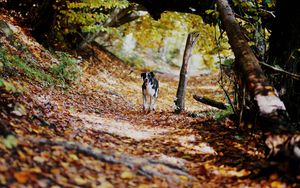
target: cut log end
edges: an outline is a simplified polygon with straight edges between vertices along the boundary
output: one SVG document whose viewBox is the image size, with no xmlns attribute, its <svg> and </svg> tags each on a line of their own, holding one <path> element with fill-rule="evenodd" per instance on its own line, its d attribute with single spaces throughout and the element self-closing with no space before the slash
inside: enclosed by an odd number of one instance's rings
<svg viewBox="0 0 300 188">
<path fill-rule="evenodd" d="M 255 98 L 256 101 L 258 106 L 259 110 L 261 116 L 265 117 L 273 115 L 275 115 L 280 111 L 285 111 L 286 109 L 284 103 L 277 97 L 279 96 L 270 96 L 256 95 Z"/>
</svg>

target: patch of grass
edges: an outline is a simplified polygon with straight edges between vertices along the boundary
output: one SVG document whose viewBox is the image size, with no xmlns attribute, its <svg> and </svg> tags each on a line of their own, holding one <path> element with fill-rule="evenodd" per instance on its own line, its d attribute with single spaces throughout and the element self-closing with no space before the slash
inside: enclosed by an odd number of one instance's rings
<svg viewBox="0 0 300 188">
<path fill-rule="evenodd" d="M 56 52 L 55 56 L 56 55 L 60 63 L 55 64 L 50 67 L 49 72 L 41 68 L 37 63 L 29 61 L 18 56 L 10 54 L 6 48 L 0 45 L 0 78 L 17 76 L 24 75 L 30 79 L 40 82 L 46 86 L 53 85 L 59 86 L 65 88 L 69 84 L 74 81 L 79 77 L 81 73 L 81 69 L 78 65 L 78 60 L 74 58 L 70 55 L 64 52 Z"/>
<path fill-rule="evenodd" d="M 79 60 L 76 59 L 67 53 L 63 52 L 57 52 L 56 54 L 59 60 L 59 64 L 52 65 L 50 69 L 50 71 L 55 78 L 59 80 L 60 83 L 63 87 L 67 84 L 65 83 L 70 83 L 76 81 L 79 76 L 80 76 L 81 72 L 81 68 L 78 66 Z"/>
<path fill-rule="evenodd" d="M 0 79 L 0 88 L 6 90 L 4 91 L 9 92 L 16 93 L 18 90 L 17 89 L 12 83 L 5 80 L 1 78 Z"/>
<path fill-rule="evenodd" d="M 45 71 L 40 68 L 28 65 L 31 64 L 27 62 L 21 58 L 16 55 L 9 54 L 9 53 L 4 47 L 0 47 L 0 61 L 2 65 L 1 64 L 0 71 L 1 75 L 17 75 L 16 70 L 18 73 L 25 74 L 29 79 L 34 79 L 47 85 L 49 85 L 54 84 L 54 80 L 51 75 L 46 73 Z"/>
<path fill-rule="evenodd" d="M 32 67 L 31 67 L 27 64 L 21 59 L 19 58 L 15 58 L 15 65 L 20 69 L 24 71 L 25 75 L 32 79 L 35 79 L 39 81 L 46 82 L 48 84 L 53 84 L 54 82 L 53 78 L 48 74 L 43 71 L 43 70 Z"/>
<path fill-rule="evenodd" d="M 232 106 L 228 106 L 226 110 L 222 110 L 218 111 L 214 114 L 214 119 L 219 120 L 221 120 L 233 114 L 234 114 L 234 112 L 232 108 L 230 107 Z"/>
<path fill-rule="evenodd" d="M 202 112 L 188 112 L 188 115 L 191 117 L 195 117 L 206 118 L 210 119 L 211 118 L 218 121 L 223 119 L 233 114 L 234 114 L 234 113 L 231 107 L 229 106 L 228 105 L 227 109 L 223 110 L 210 110 Z"/>
</svg>

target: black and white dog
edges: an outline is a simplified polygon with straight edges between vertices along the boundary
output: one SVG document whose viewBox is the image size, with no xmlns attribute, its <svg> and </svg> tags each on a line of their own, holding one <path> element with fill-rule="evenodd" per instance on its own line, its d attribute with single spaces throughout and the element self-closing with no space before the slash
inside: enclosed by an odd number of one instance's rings
<svg viewBox="0 0 300 188">
<path fill-rule="evenodd" d="M 157 97 L 158 97 L 158 93 L 159 83 L 155 76 L 153 72 L 148 72 L 144 73 L 141 73 L 141 77 L 142 77 L 144 82 L 143 83 L 142 87 L 143 99 L 143 110 L 146 111 L 147 109 L 148 104 L 147 101 L 147 96 L 150 96 L 150 105 L 149 110 L 155 110 Z"/>
</svg>

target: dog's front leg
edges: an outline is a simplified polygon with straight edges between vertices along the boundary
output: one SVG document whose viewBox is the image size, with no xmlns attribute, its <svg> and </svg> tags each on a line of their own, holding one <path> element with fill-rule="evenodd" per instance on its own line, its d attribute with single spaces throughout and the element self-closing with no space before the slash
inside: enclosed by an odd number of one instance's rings
<svg viewBox="0 0 300 188">
<path fill-rule="evenodd" d="M 146 111 L 148 104 L 147 103 L 147 99 L 146 95 L 143 95 L 143 111 Z"/>
<path fill-rule="evenodd" d="M 153 100 L 153 109 L 155 112 L 156 106 L 157 96 L 156 98 L 154 95 Z"/>
<path fill-rule="evenodd" d="M 156 102 L 156 98 L 153 96 L 151 96 L 150 99 L 150 111 L 155 110 Z"/>
</svg>

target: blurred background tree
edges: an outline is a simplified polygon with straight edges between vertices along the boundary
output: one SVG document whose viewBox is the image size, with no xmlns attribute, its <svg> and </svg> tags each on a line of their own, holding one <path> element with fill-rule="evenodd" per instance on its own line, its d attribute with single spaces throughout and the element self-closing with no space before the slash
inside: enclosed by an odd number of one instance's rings
<svg viewBox="0 0 300 188">
<path fill-rule="evenodd" d="M 43 43 L 50 46 L 75 48 L 79 49 L 92 42 L 96 39 L 99 44 L 108 49 L 123 59 L 132 66 L 138 66 L 146 68 L 155 68 L 166 69 L 161 65 L 166 65 L 172 68 L 178 68 L 181 64 L 184 46 L 187 34 L 192 31 L 196 31 L 200 32 L 200 38 L 194 49 L 191 66 L 191 70 L 201 69 L 205 69 L 209 71 L 216 70 L 216 65 L 220 58 L 229 59 L 233 57 L 225 34 L 219 30 L 218 24 L 219 22 L 218 13 L 211 2 L 204 1 L 200 4 L 193 0 L 185 3 L 195 5 L 181 12 L 189 12 L 190 13 L 169 12 L 165 12 L 158 16 L 158 20 L 153 19 L 153 10 L 148 10 L 151 16 L 146 12 L 144 7 L 126 0 L 65 0 L 48 0 L 44 1 L 34 0 L 27 0 L 23 1 L 13 0 L 8 0 L 3 4 L 17 16 L 31 29 L 33 34 Z M 251 46 L 261 60 L 266 59 L 266 53 L 268 46 L 268 40 L 270 33 L 271 24 L 274 19 L 275 0 L 253 0 L 249 1 L 241 0 L 231 0 L 231 4 L 234 9 L 239 21 L 242 26 Z"/>
<path fill-rule="evenodd" d="M 188 13 L 168 12 L 164 12 L 159 20 L 155 20 L 148 14 L 139 18 L 132 22 L 127 23 L 116 29 L 115 31 L 97 38 L 96 41 L 110 50 L 115 54 L 126 61 L 130 64 L 139 66 L 150 69 L 158 69 L 162 71 L 178 69 L 181 66 L 183 53 L 188 32 L 197 31 L 200 33 L 200 38 L 193 51 L 191 66 L 191 73 L 202 70 L 211 71 L 216 70 L 216 63 L 218 59 L 218 50 L 222 57 L 231 57 L 232 54 L 229 48 L 226 37 L 222 39 L 221 46 L 218 47 L 215 37 L 220 35 L 219 28 L 217 27 L 206 24 L 200 16 Z"/>
</svg>

